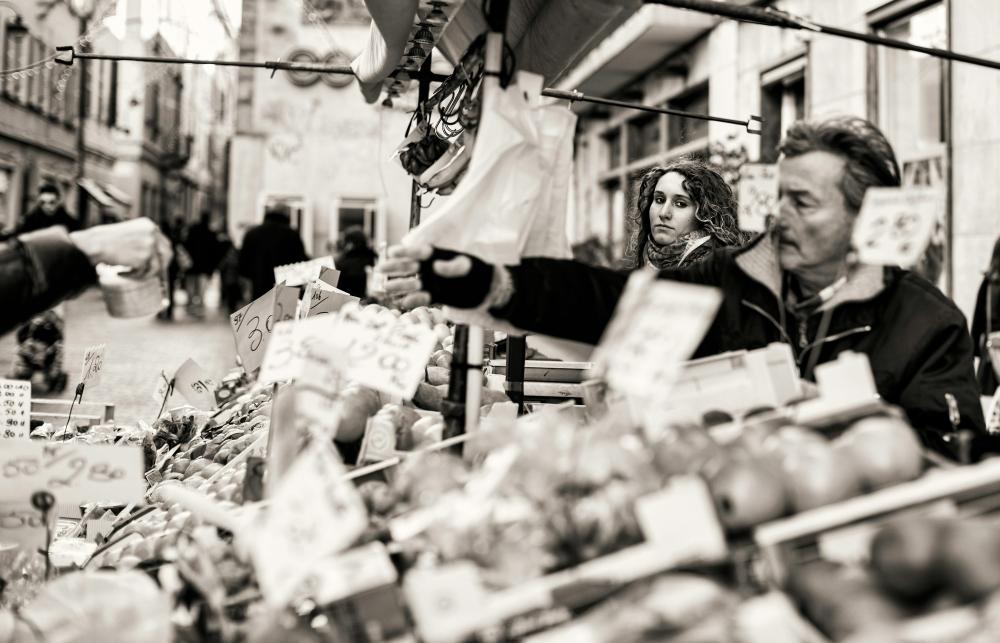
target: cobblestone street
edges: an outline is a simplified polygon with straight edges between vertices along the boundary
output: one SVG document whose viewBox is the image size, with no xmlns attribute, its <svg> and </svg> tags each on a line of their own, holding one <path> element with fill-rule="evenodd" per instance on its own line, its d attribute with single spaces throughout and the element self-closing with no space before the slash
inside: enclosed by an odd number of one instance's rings
<svg viewBox="0 0 1000 643">
<path fill-rule="evenodd" d="M 154 318 L 114 319 L 107 314 L 100 291 L 94 288 L 66 304 L 66 348 L 64 368 L 69 373 L 70 383 L 61 397 L 69 399 L 79 379 L 85 349 L 96 344 L 106 343 L 105 365 L 101 381 L 85 391 L 84 400 L 116 403 L 116 419 L 123 422 L 133 422 L 139 419 L 152 421 L 160 407 L 153 397 L 160 369 L 174 370 L 190 357 L 200 364 L 211 377 L 219 378 L 233 366 L 235 351 L 227 317 L 213 306 L 214 296 L 208 299 L 209 309 L 204 320 L 186 315 L 183 306 L 175 306 L 175 322 L 164 322 Z M 16 350 L 15 332 L 0 337 L 0 374 L 6 376 L 11 372 Z M 49 395 L 39 395 L 35 397 L 56 397 Z"/>
</svg>

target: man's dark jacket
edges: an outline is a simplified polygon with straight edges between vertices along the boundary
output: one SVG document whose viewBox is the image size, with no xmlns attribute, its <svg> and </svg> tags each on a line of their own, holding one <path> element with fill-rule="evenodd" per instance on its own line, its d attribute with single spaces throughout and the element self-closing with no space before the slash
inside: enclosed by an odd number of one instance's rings
<svg viewBox="0 0 1000 643">
<path fill-rule="evenodd" d="M 79 221 L 68 213 L 62 205 L 59 205 L 56 210 L 52 215 L 47 214 L 37 205 L 27 213 L 15 233 L 19 235 L 47 228 L 53 226 L 64 226 L 68 231 L 72 232 L 80 229 Z"/>
<path fill-rule="evenodd" d="M 241 275 L 251 281 L 254 300 L 268 292 L 275 284 L 273 271 L 275 267 L 308 259 L 301 239 L 296 231 L 290 227 L 289 218 L 285 215 L 273 212 L 266 214 L 263 223 L 248 230 L 239 253 L 239 270 Z"/>
<path fill-rule="evenodd" d="M 963 314 L 946 296 L 924 279 L 901 269 L 859 265 L 846 283 L 825 305 L 811 313 L 797 316 L 783 302 L 782 275 L 771 239 L 763 236 L 743 250 L 721 250 L 696 265 L 660 272 L 662 278 L 719 287 L 725 295 L 719 312 L 695 356 L 700 357 L 733 350 L 762 348 L 773 342 L 789 343 L 803 372 L 813 351 L 819 351 L 818 363 L 824 363 L 849 350 L 868 355 L 879 393 L 884 399 L 903 408 L 912 424 L 930 445 L 951 430 L 946 393 L 954 396 L 961 414 L 960 427 L 984 433 L 984 421 L 973 369 L 973 347 Z M 627 279 L 627 274 L 566 261 L 539 258 L 522 260 L 521 265 L 510 267 L 515 293 L 509 304 L 492 313 L 525 330 L 595 344 L 608 324 Z M 829 329 L 823 338 L 817 337 L 823 310 L 833 309 Z"/>
</svg>

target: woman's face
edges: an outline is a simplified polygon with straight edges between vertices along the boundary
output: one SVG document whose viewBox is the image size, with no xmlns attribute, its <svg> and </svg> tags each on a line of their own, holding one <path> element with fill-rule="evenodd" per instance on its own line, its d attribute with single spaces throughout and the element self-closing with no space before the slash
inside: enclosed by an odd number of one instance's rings
<svg viewBox="0 0 1000 643">
<path fill-rule="evenodd" d="M 669 172 L 661 176 L 655 187 L 652 202 L 649 209 L 649 222 L 652 238 L 659 245 L 667 245 L 676 241 L 681 236 L 695 231 L 697 227 L 697 206 L 684 188 L 684 176 L 677 172 Z"/>
</svg>

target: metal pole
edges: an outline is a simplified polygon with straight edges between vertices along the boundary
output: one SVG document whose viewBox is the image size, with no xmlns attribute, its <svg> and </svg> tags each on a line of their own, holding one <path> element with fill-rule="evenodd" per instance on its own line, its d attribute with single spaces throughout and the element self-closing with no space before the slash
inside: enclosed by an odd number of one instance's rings
<svg viewBox="0 0 1000 643">
<path fill-rule="evenodd" d="M 81 227 L 86 227 L 88 222 L 87 209 L 87 193 L 80 184 L 85 175 L 86 147 L 85 123 L 86 123 L 88 80 L 87 75 L 88 67 L 85 61 L 80 65 L 77 101 L 77 128 L 75 145 L 77 160 L 75 177 L 76 189 L 76 216 Z M 81 37 L 88 32 L 88 19 L 85 15 L 78 18 L 78 26 Z M 80 47 L 85 51 L 88 47 L 87 42 L 81 42 Z"/>
<path fill-rule="evenodd" d="M 418 105 L 425 103 L 429 97 L 431 60 L 432 53 L 428 53 L 419 72 L 418 79 Z M 420 186 L 415 178 L 411 181 L 411 201 L 409 227 L 411 229 L 420 224 L 422 206 L 421 199 Z"/>
<path fill-rule="evenodd" d="M 806 30 L 863 42 L 874 45 L 921 53 L 935 57 L 1000 70 L 1000 62 L 957 53 L 950 50 L 921 46 L 905 41 L 818 24 L 771 7 L 763 8 L 747 6 L 737 6 L 715 0 L 644 0 L 646 4 L 656 4 L 722 16 L 735 20 L 789 29 Z"/>
</svg>

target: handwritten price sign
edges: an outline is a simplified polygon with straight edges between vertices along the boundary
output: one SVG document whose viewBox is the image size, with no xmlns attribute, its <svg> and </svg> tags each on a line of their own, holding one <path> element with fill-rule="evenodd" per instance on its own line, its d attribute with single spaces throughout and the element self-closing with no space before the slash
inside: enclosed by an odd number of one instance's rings
<svg viewBox="0 0 1000 643">
<path fill-rule="evenodd" d="M 389 321 L 378 319 L 361 320 L 349 317 L 342 320 L 338 326 L 338 337 L 346 342 L 346 352 L 343 357 L 348 378 L 359 383 L 391 395 L 411 399 L 424 375 L 424 368 L 436 344 L 436 335 L 431 329 L 396 319 Z"/>
<path fill-rule="evenodd" d="M 24 551 L 34 551 L 45 548 L 46 536 L 45 522 L 42 514 L 28 503 L 17 503 L 0 505 L 0 544 L 13 543 L 19 544 Z"/>
<path fill-rule="evenodd" d="M 334 261 L 332 256 L 326 256 L 307 261 L 274 267 L 275 283 L 284 283 L 288 286 L 300 286 L 319 278 L 323 268 L 334 269 Z"/>
<path fill-rule="evenodd" d="M 217 388 L 217 384 L 204 370 L 197 362 L 190 358 L 181 365 L 175 375 L 175 390 L 196 408 L 204 410 L 211 410 L 215 408 L 216 402 L 214 393 Z"/>
<path fill-rule="evenodd" d="M 773 164 L 753 163 L 747 163 L 740 167 L 740 179 L 738 192 L 739 202 L 738 216 L 740 229 L 752 232 L 761 232 L 766 230 L 768 217 L 777 213 L 778 203 L 778 175 L 777 166 Z"/>
<path fill-rule="evenodd" d="M 297 302 L 298 294 L 296 289 L 278 284 L 275 288 L 230 316 L 237 352 L 247 373 L 252 373 L 260 367 L 276 320 L 281 321 L 293 318 Z"/>
<path fill-rule="evenodd" d="M 37 442 L 17 440 L 0 440 L 0 503 L 29 503 L 33 492 L 44 490 L 52 493 L 60 506 L 75 506 L 85 502 L 141 502 L 144 494 L 142 453 L 138 447 Z"/>
<path fill-rule="evenodd" d="M 310 301 L 308 310 L 305 316 L 312 317 L 337 312 L 346 304 L 353 301 L 360 301 L 357 297 L 352 296 L 348 293 L 335 288 L 327 289 L 319 288 L 315 288 L 307 291 L 310 295 Z"/>
<path fill-rule="evenodd" d="M 105 345 L 101 344 L 86 349 L 85 353 L 80 381 L 85 384 L 91 385 L 96 384 L 100 381 L 101 374 L 103 370 L 105 354 Z"/>
<path fill-rule="evenodd" d="M 343 350 L 342 342 L 334 339 L 337 334 L 337 325 L 331 320 L 320 318 L 279 323 L 275 328 L 262 365 L 259 381 L 263 383 L 290 380 L 307 380 L 321 387 L 334 384 L 338 379 L 339 368 L 336 363 Z"/>
<path fill-rule="evenodd" d="M 899 188 L 872 187 L 867 190 L 863 204 L 854 227 L 853 240 L 860 262 L 877 265 L 896 265 L 907 268 L 915 264 L 927 247 L 944 206 L 944 196 L 940 189 L 925 187 L 915 187 Z"/>
<path fill-rule="evenodd" d="M 31 381 L 4 379 L 0 379 L 0 438 L 28 438 L 30 434 L 30 409 L 31 387 Z"/>
</svg>

